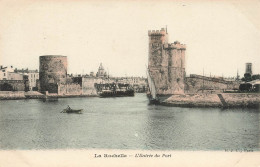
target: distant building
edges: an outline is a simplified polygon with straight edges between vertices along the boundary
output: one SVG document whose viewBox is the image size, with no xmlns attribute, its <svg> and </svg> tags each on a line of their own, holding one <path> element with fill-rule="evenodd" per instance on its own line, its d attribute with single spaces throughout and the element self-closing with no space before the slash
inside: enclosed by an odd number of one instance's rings
<svg viewBox="0 0 260 167">
<path fill-rule="evenodd" d="M 100 78 L 107 77 L 107 75 L 106 71 L 105 71 L 103 66 L 102 63 L 101 63 L 98 69 L 98 71 L 96 75 L 98 77 L 102 77 Z"/>
<path fill-rule="evenodd" d="M 13 77 L 10 75 L 7 74 L 9 73 L 13 73 L 14 71 L 14 70 L 13 66 L 8 66 L 10 67 L 6 66 L 8 67 L 3 67 L 1 64 L 0 69 L 0 80 L 9 80 L 8 76 L 9 77 Z"/>
<path fill-rule="evenodd" d="M 25 76 L 23 74 L 12 72 L 8 72 L 7 80 L 23 80 L 23 76 Z"/>
<path fill-rule="evenodd" d="M 260 79 L 260 74 L 253 74 L 252 65 L 252 63 L 246 63 L 246 66 L 244 76 L 241 80 L 246 82 L 250 82 L 251 81 Z"/>
<path fill-rule="evenodd" d="M 94 77 L 94 72 L 92 70 L 90 73 L 91 78 L 92 77 Z"/>
<path fill-rule="evenodd" d="M 36 83 L 38 79 L 39 81 L 39 73 L 37 69 L 35 70 L 29 70 L 28 68 L 26 69 L 17 69 L 17 67 L 14 71 L 15 73 L 24 75 L 28 76 L 27 79 L 28 77 L 29 90 L 31 91 L 33 90 L 37 90 L 37 85 Z"/>
<path fill-rule="evenodd" d="M 119 78 L 118 83 L 129 84 L 132 86 L 135 92 L 146 92 L 148 88 L 147 85 L 148 87 L 147 83 L 147 79 L 142 77 L 126 77 L 121 80 Z"/>
<path fill-rule="evenodd" d="M 245 73 L 252 75 L 252 63 L 246 63 L 246 68 Z"/>
<path fill-rule="evenodd" d="M 29 87 L 28 78 L 29 77 L 25 75 L 20 73 L 15 72 L 15 69 L 12 67 L 14 66 L 6 67 L 1 66 L 0 69 L 0 91 L 28 91 Z"/>
<path fill-rule="evenodd" d="M 29 88 L 30 90 L 34 90 L 37 86 L 37 80 L 39 80 L 39 74 L 38 70 L 29 70 L 28 73 Z"/>
</svg>

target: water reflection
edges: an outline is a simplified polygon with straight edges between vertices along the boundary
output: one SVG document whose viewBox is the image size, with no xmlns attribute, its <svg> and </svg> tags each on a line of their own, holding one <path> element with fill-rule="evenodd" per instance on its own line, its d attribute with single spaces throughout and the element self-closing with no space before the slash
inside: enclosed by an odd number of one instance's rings
<svg viewBox="0 0 260 167">
<path fill-rule="evenodd" d="M 223 110 L 215 108 L 213 109 L 201 108 L 203 109 L 195 108 L 194 109 L 188 108 L 177 108 L 157 106 L 149 107 L 150 111 L 148 115 L 147 133 L 147 140 L 152 150 L 153 149 L 178 150 L 213 150 L 236 149 L 259 149 L 259 114 L 258 110 L 248 110 L 244 109 L 228 110 Z"/>
<path fill-rule="evenodd" d="M 165 150 L 214 150 L 237 149 L 250 149 L 259 150 L 259 111 L 251 109 L 229 109 L 224 110 L 216 108 L 184 108 L 148 105 L 148 101 L 145 94 L 138 94 L 134 97 L 116 98 L 62 98 L 57 101 L 28 100 L 6 101 L 0 101 L 0 149 L 64 149 L 68 148 L 101 149 L 134 149 Z M 83 114 L 71 114 L 61 113 L 59 112 L 68 106 L 75 109 L 84 109 Z"/>
</svg>

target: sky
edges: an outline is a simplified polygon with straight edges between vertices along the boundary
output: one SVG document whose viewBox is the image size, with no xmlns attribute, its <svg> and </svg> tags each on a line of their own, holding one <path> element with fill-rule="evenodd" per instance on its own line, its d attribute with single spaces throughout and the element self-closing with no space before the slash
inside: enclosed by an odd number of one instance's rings
<svg viewBox="0 0 260 167">
<path fill-rule="evenodd" d="M 68 73 L 81 74 L 88 74 L 92 71 L 97 72 L 98 67 L 101 62 L 111 76 L 146 76 L 146 67 L 148 63 L 148 30 L 158 30 L 167 25 L 170 43 L 177 40 L 186 45 L 186 74 L 203 74 L 203 68 L 205 75 L 230 77 L 237 75 L 237 70 L 242 77 L 245 71 L 245 63 L 249 62 L 253 63 L 253 73 L 260 73 L 260 1 L 255 0 L 243 1 L 218 1 L 214 0 L 182 1 L 107 1 L 59 0 L 25 0 L 21 1 L 11 0 L 1 0 L 0 5 L 0 64 L 5 66 L 10 65 L 19 68 L 39 69 L 39 55 L 63 55 L 68 57 Z"/>
</svg>

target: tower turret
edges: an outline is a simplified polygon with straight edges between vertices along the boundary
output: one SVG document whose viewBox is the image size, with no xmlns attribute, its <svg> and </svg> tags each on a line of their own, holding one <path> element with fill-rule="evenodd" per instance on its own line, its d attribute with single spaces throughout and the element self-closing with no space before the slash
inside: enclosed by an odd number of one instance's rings
<svg viewBox="0 0 260 167">
<path fill-rule="evenodd" d="M 167 66 L 167 61 L 164 56 L 162 52 L 163 52 L 163 46 L 168 43 L 168 35 L 163 27 L 161 30 L 150 30 L 148 31 L 149 41 L 149 54 L 148 67 L 163 66 Z"/>
</svg>

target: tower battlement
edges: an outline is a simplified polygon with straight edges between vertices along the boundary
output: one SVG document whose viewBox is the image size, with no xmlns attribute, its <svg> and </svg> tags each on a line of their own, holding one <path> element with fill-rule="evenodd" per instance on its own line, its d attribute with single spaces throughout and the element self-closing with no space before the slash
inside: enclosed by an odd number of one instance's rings
<svg viewBox="0 0 260 167">
<path fill-rule="evenodd" d="M 164 49 L 175 49 L 186 50 L 186 45 L 184 44 L 176 43 L 172 43 L 170 44 L 166 44 L 164 47 Z"/>
<path fill-rule="evenodd" d="M 184 44 L 179 43 L 181 42 L 176 41 L 173 43 L 168 43 L 164 44 L 164 49 L 175 49 L 186 50 L 186 45 Z"/>
<path fill-rule="evenodd" d="M 149 36 L 165 36 L 166 34 L 166 32 L 164 28 L 161 28 L 161 30 L 149 30 L 148 33 Z"/>
</svg>

